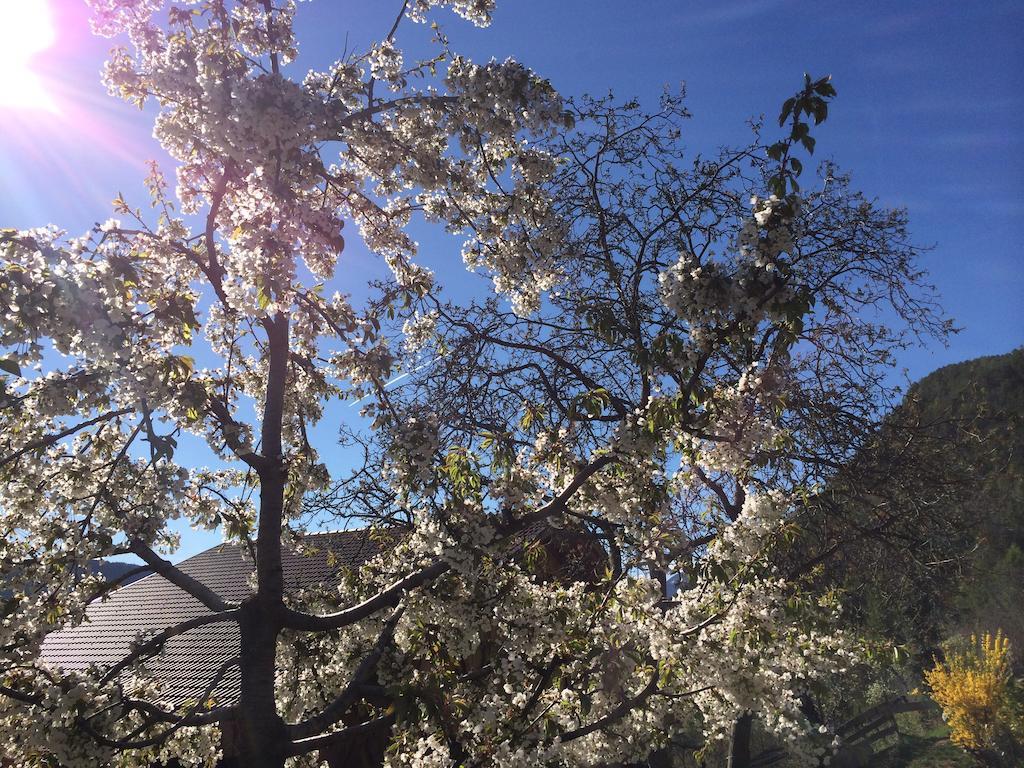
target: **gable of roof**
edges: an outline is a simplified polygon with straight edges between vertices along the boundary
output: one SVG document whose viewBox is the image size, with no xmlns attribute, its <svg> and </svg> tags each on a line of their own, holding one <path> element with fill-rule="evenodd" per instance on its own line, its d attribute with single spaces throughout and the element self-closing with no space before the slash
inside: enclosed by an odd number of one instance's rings
<svg viewBox="0 0 1024 768">
<path fill-rule="evenodd" d="M 212 613 L 206 606 L 156 573 L 115 590 L 106 599 L 89 604 L 83 624 L 48 634 L 42 643 L 41 660 L 69 671 L 82 671 L 91 665 L 110 666 L 125 658 L 139 634 L 150 635 L 187 620 Z M 162 685 L 160 697 L 177 706 L 201 698 L 221 666 L 239 653 L 239 631 L 234 621 L 205 625 L 169 639 L 162 654 L 146 663 L 146 668 Z M 368 529 L 306 535 L 299 549 L 285 548 L 282 559 L 286 589 L 290 593 L 320 585 L 337 586 L 343 569 L 357 567 L 379 552 L 378 542 Z M 178 567 L 216 592 L 223 600 L 238 602 L 253 593 L 249 583 L 254 570 L 253 562 L 238 544 L 221 544 L 181 562 Z M 231 668 L 214 690 L 213 697 L 219 705 L 237 704 L 240 694 L 240 673 L 237 666 Z"/>
</svg>

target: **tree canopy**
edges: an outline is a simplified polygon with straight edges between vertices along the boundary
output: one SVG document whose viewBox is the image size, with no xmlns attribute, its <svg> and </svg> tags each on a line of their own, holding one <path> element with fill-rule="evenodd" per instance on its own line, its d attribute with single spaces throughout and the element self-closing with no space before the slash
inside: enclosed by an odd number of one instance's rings
<svg viewBox="0 0 1024 768">
<path fill-rule="evenodd" d="M 704 156 L 685 150 L 683 96 L 668 92 L 655 110 L 613 99 L 563 99 L 548 81 L 514 60 L 477 64 L 454 52 L 438 29 L 431 58 L 408 61 L 398 43 L 403 23 L 422 23 L 444 6 L 476 24 L 490 23 L 492 1 L 406 0 L 381 41 L 297 82 L 283 66 L 297 56 L 290 2 L 210 0 L 178 6 L 154 0 L 92 0 L 95 30 L 129 40 L 111 54 L 104 76 L 111 91 L 133 102 L 159 105 L 154 134 L 176 163 L 175 194 L 155 164 L 149 177 L 151 214 L 118 197 L 114 218 L 78 237 L 52 226 L 0 234 L 0 484 L 0 570 L 8 586 L 0 632 L 3 755 L 22 763 L 141 765 L 172 758 L 187 766 L 213 760 L 228 729 L 244 766 L 307 765 L 361 740 L 384 740 L 380 760 L 388 766 L 589 766 L 641 759 L 675 739 L 724 740 L 749 712 L 799 760 L 812 765 L 832 748 L 835 736 L 807 718 L 804 697 L 863 658 L 858 638 L 841 630 L 838 603 L 807 588 L 807 573 L 778 564 L 807 500 L 857 452 L 894 400 L 883 374 L 901 347 L 949 330 L 919 269 L 904 212 L 878 208 L 833 164 L 803 173 L 835 91 L 829 78 L 810 78 L 748 147 Z M 84 567 L 89 560 L 129 554 L 204 604 L 210 616 L 147 638 L 115 666 L 71 674 L 39 660 L 44 635 L 77 622 L 110 584 Z M 217 621 L 239 625 L 241 700 L 174 706 L 163 699 L 145 664 L 171 636 Z M 281 548 L 314 528 L 370 524 L 402 535 L 332 592 L 285 599 Z M 173 520 L 222 531 L 251 549 L 256 573 L 252 596 L 236 604 L 171 564 Z M 418 260 L 408 225 L 418 216 L 462 238 L 462 261 L 492 279 L 493 293 L 454 304 Z M 364 460 L 351 472 L 331 471 L 311 431 L 343 400 L 361 401 L 373 427 L 342 436 Z M 346 297 L 342 232 L 347 223 L 393 274 L 359 307 Z M 186 434 L 202 440 L 219 460 L 199 467 L 178 443 Z M 562 549 L 536 545 L 538 531 L 554 531 Z M 557 556 L 586 566 L 543 565 Z"/>
</svg>

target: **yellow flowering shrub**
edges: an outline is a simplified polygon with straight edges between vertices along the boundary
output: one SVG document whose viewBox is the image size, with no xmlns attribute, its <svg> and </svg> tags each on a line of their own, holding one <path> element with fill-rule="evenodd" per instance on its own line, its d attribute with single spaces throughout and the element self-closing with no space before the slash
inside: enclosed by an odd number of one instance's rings
<svg viewBox="0 0 1024 768">
<path fill-rule="evenodd" d="M 925 672 L 925 678 L 932 691 L 932 697 L 941 707 L 951 732 L 950 738 L 953 743 L 970 750 L 981 750 L 993 748 L 1005 733 L 1019 730 L 1020 725 L 1013 699 L 1013 680 L 1010 662 L 1010 642 L 999 631 L 994 636 L 988 632 L 980 639 L 972 635 L 970 645 L 966 650 L 948 652 L 945 662 L 936 661 L 934 668 Z"/>
</svg>

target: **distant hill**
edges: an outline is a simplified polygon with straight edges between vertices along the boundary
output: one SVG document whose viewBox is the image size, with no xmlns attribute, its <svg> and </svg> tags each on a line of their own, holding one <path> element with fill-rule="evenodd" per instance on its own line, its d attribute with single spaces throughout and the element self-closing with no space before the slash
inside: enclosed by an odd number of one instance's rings
<svg viewBox="0 0 1024 768">
<path fill-rule="evenodd" d="M 92 574 L 99 574 L 108 582 L 118 581 L 117 587 L 127 585 L 152 573 L 148 568 L 141 570 L 138 564 L 97 559 L 88 561 L 88 571 Z M 18 579 L 10 577 L 10 581 L 0 578 L 0 598 L 9 598 L 12 591 L 8 584 Z M 23 585 L 22 588 L 33 592 L 39 585 Z"/>
<path fill-rule="evenodd" d="M 918 663 L 928 664 L 942 641 L 953 635 L 1000 629 L 1009 635 L 1019 660 L 1024 654 L 1024 554 L 1024 348 L 1004 355 L 987 357 L 943 367 L 917 382 L 864 449 L 833 476 L 825 490 L 809 502 L 797 558 L 833 551 L 830 557 L 821 559 L 820 587 L 840 587 L 852 621 L 908 651 Z"/>
<path fill-rule="evenodd" d="M 958 580 L 957 616 L 951 629 L 964 633 L 1001 629 L 1010 636 L 1018 660 L 1024 659 L 1024 548 L 1024 348 L 1004 355 L 985 357 L 942 368 L 922 380 L 915 389 L 924 413 L 932 417 L 953 416 L 971 432 L 975 439 L 957 441 L 957 448 L 966 455 L 975 476 L 961 503 L 965 519 L 973 524 L 973 550 Z"/>
<path fill-rule="evenodd" d="M 1024 432 L 1021 427 L 1024 422 L 1024 348 L 1003 355 L 982 357 L 938 369 L 913 386 L 908 394 L 918 399 L 924 414 L 936 419 L 951 416 L 964 421 L 973 421 L 979 434 L 986 441 L 974 455 L 987 479 L 992 479 L 1002 470 L 1018 477 L 1024 473 Z"/>
<path fill-rule="evenodd" d="M 98 573 L 108 581 L 116 580 L 120 578 L 125 577 L 121 583 L 123 585 L 131 583 L 138 580 L 149 574 L 148 570 L 124 577 L 129 573 L 138 569 L 139 565 L 117 561 L 94 560 L 90 562 L 90 570 L 94 573 Z"/>
</svg>

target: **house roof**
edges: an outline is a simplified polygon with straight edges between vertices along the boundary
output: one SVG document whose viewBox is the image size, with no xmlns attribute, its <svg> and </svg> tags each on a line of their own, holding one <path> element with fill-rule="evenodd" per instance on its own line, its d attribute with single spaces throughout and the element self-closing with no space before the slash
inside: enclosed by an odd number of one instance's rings
<svg viewBox="0 0 1024 768">
<path fill-rule="evenodd" d="M 42 645 L 41 660 L 70 671 L 81 671 L 92 665 L 111 666 L 126 656 L 139 633 L 150 635 L 187 620 L 212 613 L 203 604 L 156 573 L 113 591 L 108 598 L 89 604 L 83 624 L 48 634 Z M 206 625 L 174 637 L 166 643 L 164 653 L 148 662 L 146 667 L 163 686 L 159 697 L 175 705 L 193 702 L 203 695 L 221 665 L 239 653 L 239 631 L 234 621 Z M 286 590 L 291 593 L 317 585 L 337 585 L 342 570 L 360 565 L 379 551 L 377 540 L 367 529 L 305 536 L 300 550 L 286 549 L 282 556 Z M 182 562 L 177 567 L 206 585 L 227 601 L 240 601 L 252 593 L 249 582 L 254 570 L 253 562 L 238 544 L 221 544 Z M 231 668 L 212 694 L 219 705 L 237 704 L 240 693 L 240 674 L 237 666 Z"/>
</svg>

